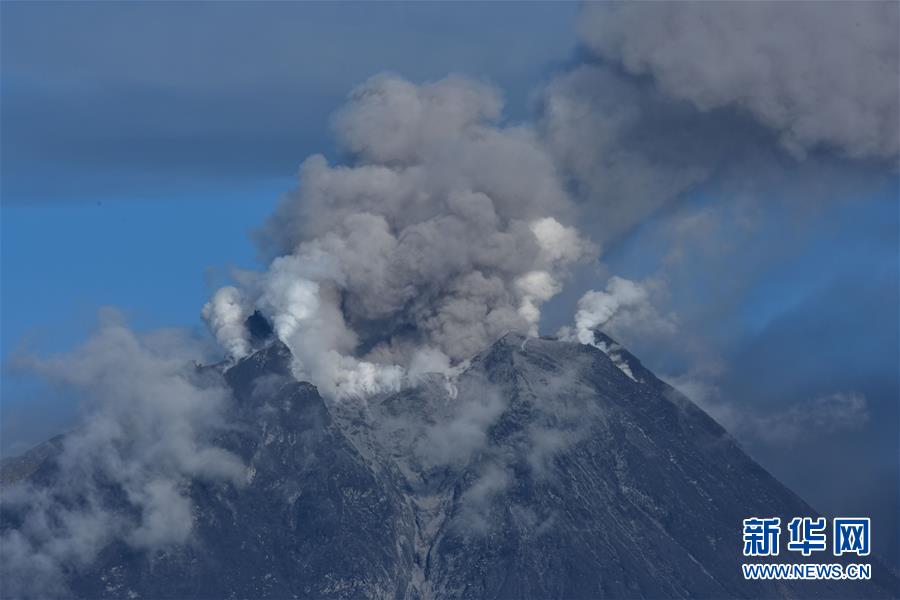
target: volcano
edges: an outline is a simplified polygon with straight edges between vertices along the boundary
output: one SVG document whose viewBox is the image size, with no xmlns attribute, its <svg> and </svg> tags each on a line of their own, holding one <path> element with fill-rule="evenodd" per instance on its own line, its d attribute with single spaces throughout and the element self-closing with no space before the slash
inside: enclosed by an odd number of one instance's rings
<svg viewBox="0 0 900 600">
<path fill-rule="evenodd" d="M 233 365 L 199 367 L 225 380 L 233 392 L 228 428 L 216 441 L 246 464 L 244 482 L 185 481 L 184 490 L 194 505 L 190 542 L 153 551 L 139 551 L 120 541 L 106 546 L 87 568 L 71 569 L 66 581 L 71 596 L 82 598 L 659 598 L 890 597 L 900 592 L 900 583 L 885 565 L 873 559 L 871 581 L 745 581 L 742 572 L 742 520 L 751 516 L 794 517 L 818 513 L 750 458 L 724 429 L 687 398 L 655 376 L 614 340 L 598 332 L 596 346 L 509 334 L 463 365 L 455 376 L 423 375 L 401 391 L 357 399 L 330 399 L 292 376 L 290 351 L 275 340 Z M 59 466 L 54 457 L 61 446 L 58 439 L 3 465 L 3 485 L 52 486 Z M 785 551 L 783 534 L 781 561 L 843 562 L 843 558 L 808 559 Z M 6 510 L 1 527 L 16 528 L 17 517 Z"/>
</svg>

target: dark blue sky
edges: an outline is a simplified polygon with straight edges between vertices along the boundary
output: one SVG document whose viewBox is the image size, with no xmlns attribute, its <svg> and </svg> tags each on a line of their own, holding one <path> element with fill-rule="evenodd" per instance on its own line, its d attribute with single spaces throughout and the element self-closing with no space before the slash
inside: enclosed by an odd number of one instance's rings
<svg viewBox="0 0 900 600">
<path fill-rule="evenodd" d="M 533 90 L 574 56 L 576 4 L 354 4 L 278 3 L 261 10 L 249 3 L 98 3 L 1 3 L 2 73 L 0 77 L 2 241 L 2 359 L 23 348 L 52 352 L 71 348 L 91 331 L 98 307 L 112 304 L 125 310 L 138 330 L 174 325 L 202 330 L 198 310 L 232 267 L 260 267 L 249 235 L 272 211 L 280 195 L 292 187 L 297 166 L 310 153 L 334 155 L 328 119 L 353 86 L 386 69 L 418 82 L 460 73 L 491 81 L 505 92 L 509 120 L 530 118 Z M 858 391 L 866 396 L 871 417 L 864 427 L 774 445 L 748 435 L 743 443 L 764 465 L 821 511 L 875 515 L 876 544 L 896 560 L 898 521 L 898 330 L 898 244 L 897 176 L 880 165 L 828 165 L 822 167 L 841 181 L 829 202 L 804 206 L 805 187 L 772 185 L 766 192 L 778 198 L 754 210 L 749 229 L 745 213 L 718 213 L 716 231 L 686 242 L 686 259 L 668 271 L 671 307 L 717 361 L 720 396 L 760 420 L 832 391 Z M 54 391 L 7 368 L 3 377 L 0 452 L 12 453 L 63 429 L 72 421 L 72 407 Z M 609 272 L 638 279 L 657 271 L 672 247 L 671 222 L 705 207 L 723 207 L 729 190 L 712 182 L 609 246 L 604 259 Z M 654 371 L 674 375 L 692 367 L 677 346 L 633 348 Z M 575 301 L 585 289 L 602 285 L 589 272 L 554 302 L 547 318 L 548 331 L 570 319 Z"/>
</svg>

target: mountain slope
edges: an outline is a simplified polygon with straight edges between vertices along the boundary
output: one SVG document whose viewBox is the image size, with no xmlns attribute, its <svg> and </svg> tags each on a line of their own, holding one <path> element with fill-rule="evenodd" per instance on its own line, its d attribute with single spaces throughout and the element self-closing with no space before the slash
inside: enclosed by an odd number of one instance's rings
<svg viewBox="0 0 900 600">
<path fill-rule="evenodd" d="M 741 574 L 741 520 L 750 516 L 812 516 L 816 512 L 749 458 L 718 424 L 601 333 L 597 340 L 610 354 L 579 344 L 509 335 L 475 358 L 458 377 L 427 376 L 403 391 L 356 401 L 323 400 L 314 387 L 290 378 L 288 349 L 276 342 L 223 372 L 236 398 L 228 419 L 235 425 L 217 441 L 248 465 L 243 484 L 190 481 L 185 486 L 194 506 L 193 542 L 147 555 L 120 543 L 107 547 L 89 569 L 73 572 L 68 585 L 79 597 L 428 598 L 770 597 L 886 597 L 898 594 L 898 583 L 882 564 L 875 563 L 872 582 L 801 583 L 745 582 Z M 29 477 L 52 485 L 52 471 L 36 469 Z"/>
<path fill-rule="evenodd" d="M 478 485 L 479 477 L 505 474 L 506 485 L 480 507 L 487 534 L 471 535 L 463 528 L 450 527 L 437 544 L 433 574 L 436 587 L 455 597 L 606 597 L 855 596 L 867 593 L 866 586 L 807 584 L 784 586 L 745 582 L 741 575 L 741 519 L 754 515 L 791 517 L 816 513 L 745 455 L 722 427 L 626 354 L 636 381 L 604 354 L 588 347 L 507 336 L 470 367 L 498 388 L 510 404 L 490 431 L 490 455 L 474 460 L 461 479 L 449 520 L 466 519 L 466 493 Z"/>
</svg>

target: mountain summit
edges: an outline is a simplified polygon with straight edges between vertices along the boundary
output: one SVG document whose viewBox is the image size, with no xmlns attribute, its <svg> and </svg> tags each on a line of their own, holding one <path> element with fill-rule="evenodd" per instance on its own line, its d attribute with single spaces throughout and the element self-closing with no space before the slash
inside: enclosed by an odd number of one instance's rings
<svg viewBox="0 0 900 600">
<path fill-rule="evenodd" d="M 654 375 L 611 339 L 598 332 L 598 348 L 567 342 L 508 334 L 471 360 L 455 378 L 426 374 L 402 391 L 355 400 L 330 400 L 290 375 L 290 351 L 275 341 L 228 368 L 204 368 L 227 382 L 233 393 L 228 429 L 216 442 L 245 463 L 243 482 L 187 481 L 184 488 L 193 505 L 193 529 L 189 542 L 148 553 L 118 541 L 107 546 L 88 568 L 71 570 L 67 583 L 72 596 L 88 598 L 559 598 L 888 597 L 900 590 L 896 577 L 875 560 L 871 582 L 746 582 L 741 574 L 742 520 L 754 516 L 816 516 L 815 511 L 747 456 L 727 432 L 693 403 Z M 6 473 L 2 480 L 52 487 L 56 465 L 45 445 L 36 459 L 18 458 L 14 477 Z M 17 517 L 5 509 L 1 526 L 14 529 Z"/>
</svg>

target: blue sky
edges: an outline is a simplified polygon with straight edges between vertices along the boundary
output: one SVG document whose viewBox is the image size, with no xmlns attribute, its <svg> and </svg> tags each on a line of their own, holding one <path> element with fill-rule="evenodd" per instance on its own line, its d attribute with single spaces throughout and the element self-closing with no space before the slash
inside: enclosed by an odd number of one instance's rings
<svg viewBox="0 0 900 600">
<path fill-rule="evenodd" d="M 424 81 L 460 72 L 497 84 L 506 94 L 508 119 L 522 120 L 528 117 L 531 89 L 572 53 L 576 5 L 488 5 L 474 6 L 445 4 L 283 3 L 276 10 L 260 11 L 248 3 L 207 4 L 7 3 L 2 4 L 2 136 L 0 140 L 3 162 L 0 180 L 2 265 L 0 352 L 5 363 L 16 350 L 59 352 L 74 346 L 91 332 L 99 306 L 112 305 L 124 310 L 138 330 L 177 325 L 202 329 L 199 310 L 231 268 L 260 266 L 249 234 L 271 213 L 280 196 L 292 188 L 299 163 L 314 152 L 334 156 L 329 119 L 353 87 L 382 70 Z M 7 368 L 3 378 L 1 451 L 20 450 L 56 432 L 73 415 L 51 391 Z M 33 406 L 39 407 L 44 418 L 33 419 Z"/>
<path fill-rule="evenodd" d="M 0 353 L 4 362 L 21 348 L 50 352 L 69 349 L 90 334 L 98 307 L 112 304 L 124 310 L 138 330 L 177 325 L 203 331 L 198 310 L 232 267 L 259 267 L 251 235 L 293 183 L 298 164 L 311 153 L 334 155 L 328 119 L 353 86 L 385 69 L 419 82 L 461 73 L 491 81 L 506 93 L 508 119 L 524 122 L 531 114 L 533 90 L 574 56 L 576 4 L 278 4 L 276 10 L 258 11 L 248 3 L 150 4 L 103 3 L 53 4 L 2 3 L 0 235 L 2 267 Z M 769 193 L 784 195 L 753 214 L 753 227 L 743 227 L 747 215 L 727 212 L 718 221 L 713 252 L 690 241 L 686 260 L 670 271 L 671 307 L 726 367 L 718 381 L 723 397 L 764 415 L 835 390 L 864 392 L 872 418 L 866 429 L 800 442 L 788 449 L 747 441 L 748 450 L 791 487 L 823 511 L 875 512 L 896 529 L 897 486 L 898 458 L 898 229 L 897 176 L 877 166 L 850 167 L 834 201 L 810 209 L 790 196 L 805 193 L 774 188 Z M 72 418 L 72 406 L 54 391 L 6 367 L 0 402 L 0 453 L 15 452 L 65 428 Z M 728 191 L 712 183 L 608 246 L 604 259 L 609 272 L 638 279 L 655 273 L 669 251 L 671 219 L 717 205 Z M 553 304 L 546 325 L 554 328 L 569 319 L 581 292 L 600 285 L 587 274 Z M 658 373 L 674 373 L 687 366 L 676 348 L 633 348 Z M 886 540 L 880 547 L 896 559 L 897 541 Z M 833 483 L 836 470 L 847 485 Z"/>
</svg>

